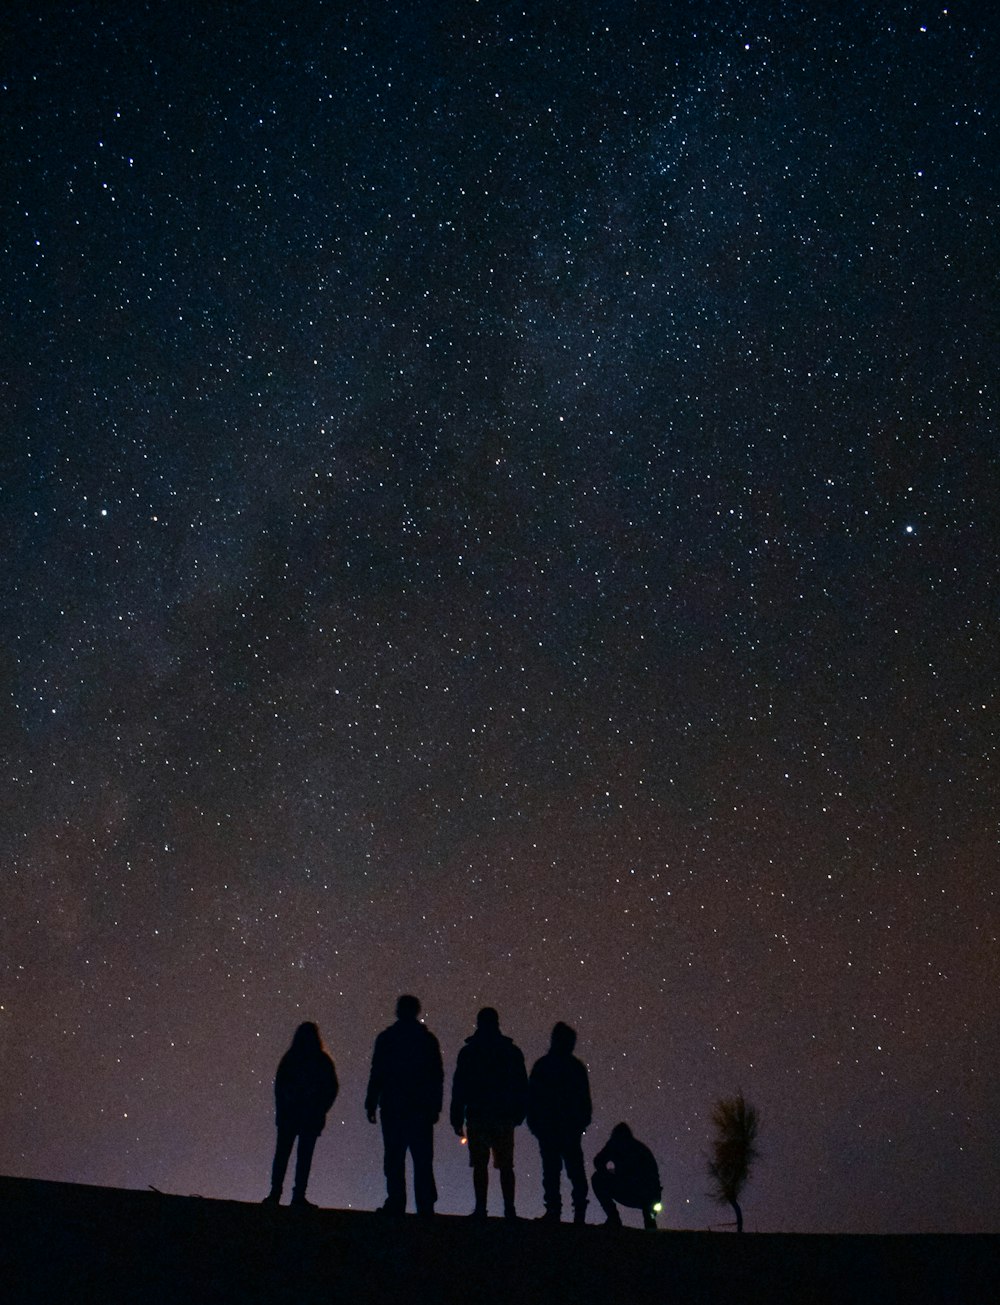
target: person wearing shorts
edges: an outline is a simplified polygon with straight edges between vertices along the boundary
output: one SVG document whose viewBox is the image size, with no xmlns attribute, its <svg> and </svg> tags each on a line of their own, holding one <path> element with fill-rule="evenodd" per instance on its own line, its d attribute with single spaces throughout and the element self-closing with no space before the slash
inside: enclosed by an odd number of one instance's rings
<svg viewBox="0 0 1000 1305">
<path fill-rule="evenodd" d="M 467 1137 L 471 1164 L 474 1170 L 478 1167 L 488 1167 L 492 1156 L 493 1167 L 502 1174 L 506 1171 L 513 1171 L 514 1157 L 514 1128 L 472 1124 L 467 1127 Z"/>
<path fill-rule="evenodd" d="M 478 1012 L 476 1030 L 466 1041 L 458 1056 L 452 1087 L 450 1119 L 457 1136 L 467 1139 L 475 1198 L 474 1218 L 486 1218 L 490 1158 L 499 1175 L 505 1218 L 516 1220 L 514 1158 L 514 1130 L 524 1120 L 527 1096 L 527 1077 L 523 1054 L 513 1041 L 500 1032 L 498 1013 L 493 1007 L 486 1007 Z"/>
</svg>

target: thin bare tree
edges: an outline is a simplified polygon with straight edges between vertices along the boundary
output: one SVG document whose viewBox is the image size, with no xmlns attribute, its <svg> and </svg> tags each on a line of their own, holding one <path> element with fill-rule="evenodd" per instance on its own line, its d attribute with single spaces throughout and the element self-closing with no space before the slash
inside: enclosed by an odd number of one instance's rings
<svg viewBox="0 0 1000 1305">
<path fill-rule="evenodd" d="M 758 1129 L 758 1111 L 746 1102 L 740 1090 L 734 1097 L 719 1100 L 713 1108 L 712 1121 L 714 1132 L 711 1157 L 708 1162 L 708 1172 L 713 1181 L 713 1197 L 721 1204 L 729 1204 L 735 1212 L 737 1233 L 743 1232 L 743 1218 L 739 1197 L 750 1174 L 753 1162 L 759 1154 L 755 1145 Z"/>
</svg>

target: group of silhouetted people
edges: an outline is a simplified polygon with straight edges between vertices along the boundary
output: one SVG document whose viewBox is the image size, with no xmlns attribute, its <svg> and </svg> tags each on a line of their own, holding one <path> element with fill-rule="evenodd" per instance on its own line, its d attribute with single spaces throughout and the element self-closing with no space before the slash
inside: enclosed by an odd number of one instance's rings
<svg viewBox="0 0 1000 1305">
<path fill-rule="evenodd" d="M 505 1218 L 515 1219 L 514 1131 L 525 1120 L 540 1145 L 545 1220 L 560 1222 L 562 1211 L 561 1179 L 563 1168 L 569 1181 L 575 1224 L 585 1223 L 589 1192 L 581 1139 L 593 1116 L 587 1068 L 574 1054 L 576 1033 L 562 1021 L 553 1026 L 550 1050 L 537 1060 L 528 1076 L 522 1051 L 501 1032 L 497 1010 L 486 1006 L 478 1012 L 476 1028 L 459 1052 L 453 1078 L 449 1117 L 454 1132 L 467 1144 L 475 1199 L 472 1218 L 486 1219 L 490 1160 L 498 1173 Z M 438 1040 L 419 1019 L 421 1007 L 418 998 L 406 994 L 397 1001 L 395 1022 L 376 1037 L 364 1109 L 371 1124 L 381 1121 L 387 1194 L 382 1213 L 402 1216 L 407 1204 L 405 1165 L 407 1151 L 412 1159 L 414 1199 L 418 1215 L 433 1215 L 437 1197 L 433 1166 L 433 1131 L 443 1107 L 444 1069 Z M 298 1138 L 292 1206 L 309 1206 L 305 1194 L 315 1144 L 339 1090 L 336 1071 L 315 1023 L 301 1023 L 278 1067 L 275 1084 L 277 1138 L 267 1204 L 279 1204 L 292 1148 Z M 635 1139 L 627 1125 L 619 1122 L 596 1157 L 590 1186 L 610 1225 L 621 1225 L 618 1205 L 641 1209 L 645 1228 L 654 1228 L 662 1190 L 656 1161 L 648 1148 Z"/>
</svg>

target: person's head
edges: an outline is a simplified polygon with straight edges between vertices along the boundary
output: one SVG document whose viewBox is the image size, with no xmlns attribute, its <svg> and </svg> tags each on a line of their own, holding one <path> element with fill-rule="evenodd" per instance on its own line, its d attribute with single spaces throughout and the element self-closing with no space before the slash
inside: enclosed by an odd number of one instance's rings
<svg viewBox="0 0 1000 1305">
<path fill-rule="evenodd" d="M 560 1054 L 571 1054 L 575 1048 L 577 1036 L 574 1030 L 564 1022 L 560 1021 L 554 1025 L 551 1035 L 551 1051 Z"/>
<path fill-rule="evenodd" d="M 477 1031 L 484 1033 L 499 1033 L 499 1018 L 498 1013 L 494 1007 L 484 1007 L 477 1013 Z"/>
<path fill-rule="evenodd" d="M 628 1125 L 623 1122 L 619 1122 L 612 1130 L 610 1137 L 610 1141 L 619 1143 L 633 1140 L 633 1135 Z"/>
<path fill-rule="evenodd" d="M 292 1041 L 291 1050 L 298 1054 L 307 1054 L 321 1051 L 323 1046 L 318 1026 L 315 1022 L 303 1022 L 297 1028 Z"/>
<path fill-rule="evenodd" d="M 409 1021 L 416 1020 L 420 1014 L 421 1006 L 419 999 L 412 995 L 404 994 L 398 998 L 396 1006 L 396 1016 L 398 1020 Z"/>
</svg>

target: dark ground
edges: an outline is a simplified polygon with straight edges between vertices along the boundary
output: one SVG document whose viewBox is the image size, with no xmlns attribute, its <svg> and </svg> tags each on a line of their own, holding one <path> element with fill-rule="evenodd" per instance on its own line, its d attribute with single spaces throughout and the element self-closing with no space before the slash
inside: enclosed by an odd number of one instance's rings
<svg viewBox="0 0 1000 1305">
<path fill-rule="evenodd" d="M 456 1217 L 388 1222 L 371 1212 L 271 1210 L 239 1203 L 0 1177 L 0 1291 L 5 1302 L 193 1303 L 336 1302 L 490 1305 L 495 1302 L 657 1303 L 700 1302 L 836 1305 L 942 1302 L 965 1305 L 997 1300 L 1000 1238 L 996 1236 L 833 1236 L 617 1231 L 598 1226 L 553 1228 L 534 1222 L 476 1224 Z"/>
</svg>

